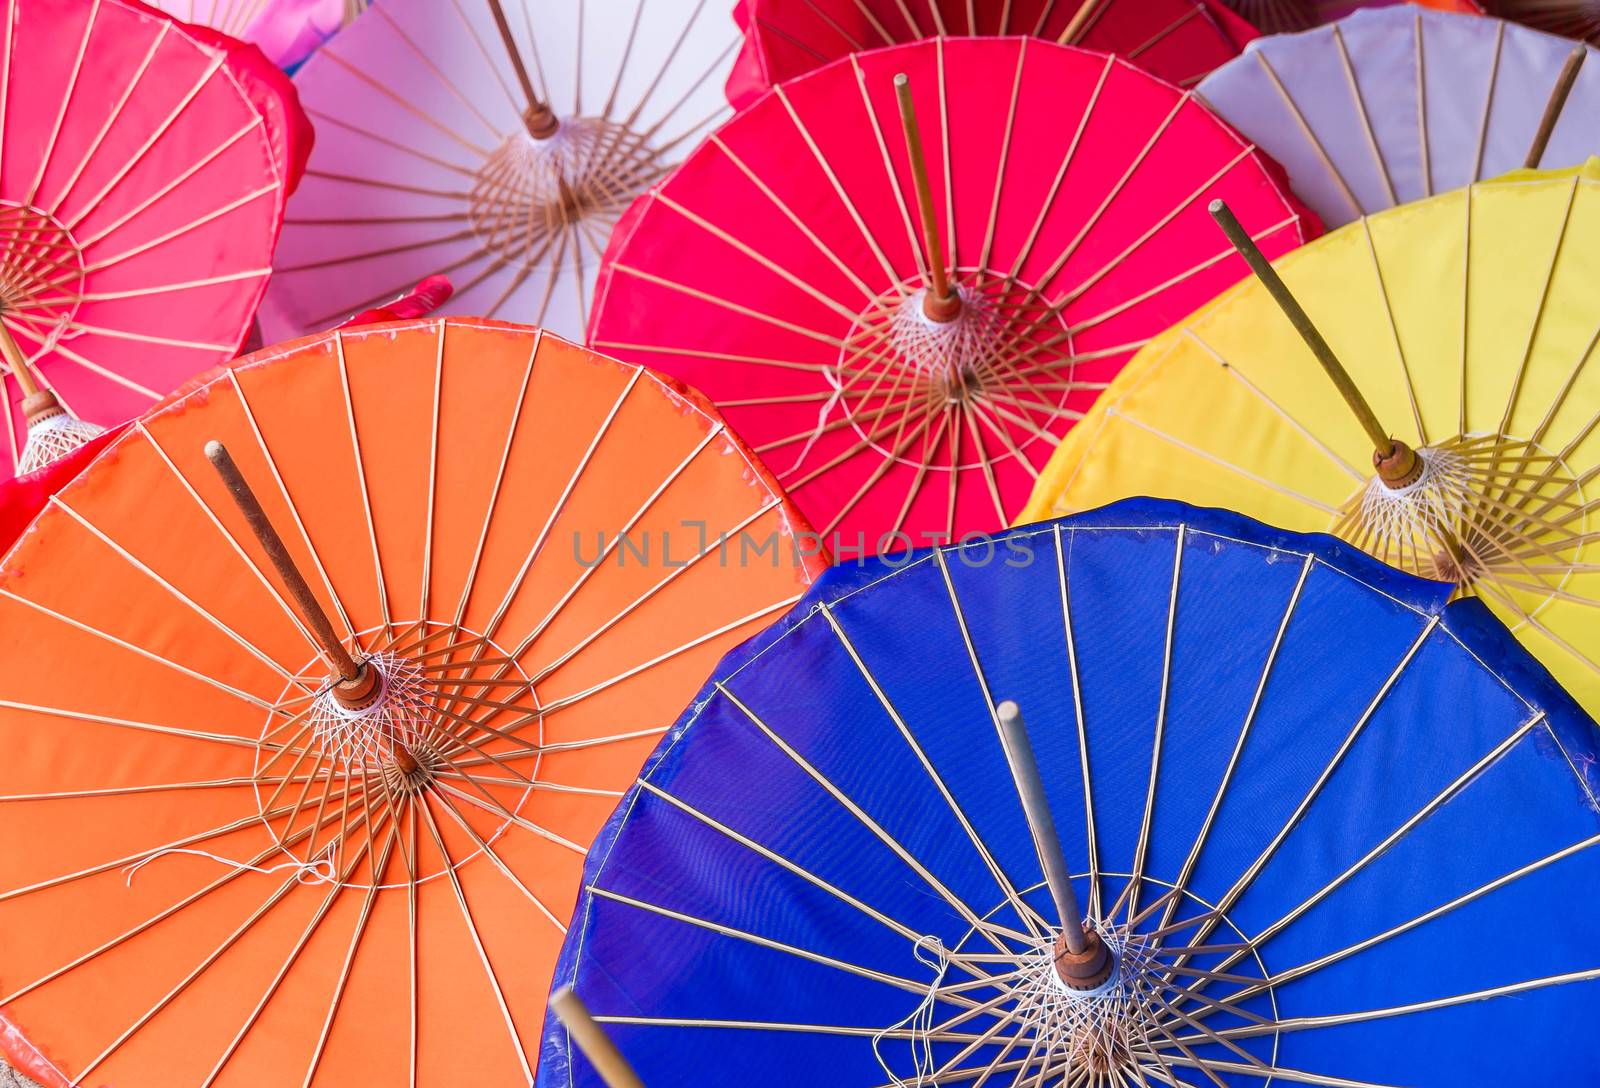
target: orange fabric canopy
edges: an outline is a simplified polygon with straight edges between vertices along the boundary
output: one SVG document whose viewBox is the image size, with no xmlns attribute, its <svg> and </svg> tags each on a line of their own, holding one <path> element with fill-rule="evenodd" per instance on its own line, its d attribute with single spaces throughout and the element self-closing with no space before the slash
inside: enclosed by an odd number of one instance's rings
<svg viewBox="0 0 1600 1088">
<path fill-rule="evenodd" d="M 175 396 L 116 441 L 53 500 L 0 566 L 0 1003 L 12 1058 L 46 1084 L 193 1085 L 522 1084 L 531 1077 L 551 970 L 576 896 L 585 850 L 645 757 L 724 652 L 789 607 L 822 564 L 793 546 L 799 519 L 702 398 L 649 371 L 615 362 L 531 329 L 476 320 L 423 320 L 329 333 L 261 352 Z M 327 672 L 264 554 L 201 451 L 211 438 L 225 442 L 347 645 L 383 675 L 378 705 L 353 712 L 330 700 Z"/>
</svg>

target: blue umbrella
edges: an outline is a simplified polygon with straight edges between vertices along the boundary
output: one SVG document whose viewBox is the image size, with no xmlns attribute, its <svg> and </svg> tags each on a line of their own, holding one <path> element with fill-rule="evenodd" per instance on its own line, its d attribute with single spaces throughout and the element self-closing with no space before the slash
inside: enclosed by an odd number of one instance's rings
<svg viewBox="0 0 1600 1088">
<path fill-rule="evenodd" d="M 733 653 L 664 741 L 590 853 L 583 896 L 558 969 L 650 1085 L 882 1086 L 1443 1085 L 1592 1084 L 1600 1047 L 1600 910 L 1595 726 L 1478 602 L 1388 568 L 1329 537 L 1284 533 L 1232 514 L 1137 500 L 958 546 L 835 569 L 785 621 Z M 553 1021 L 546 1032 L 540 1086 L 600 1083 Z"/>
</svg>

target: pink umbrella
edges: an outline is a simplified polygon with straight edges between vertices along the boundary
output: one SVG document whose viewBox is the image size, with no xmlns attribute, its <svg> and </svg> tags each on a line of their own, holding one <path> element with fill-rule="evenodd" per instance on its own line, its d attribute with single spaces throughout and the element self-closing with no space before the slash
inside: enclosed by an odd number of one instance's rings
<svg viewBox="0 0 1600 1088">
<path fill-rule="evenodd" d="M 1121 55 L 1168 81 L 1187 87 L 1236 55 L 1259 32 L 1218 0 L 741 0 L 734 15 L 746 34 L 745 44 L 727 83 L 729 101 L 742 108 L 770 87 L 853 52 L 937 36 L 1030 35 Z"/>
<path fill-rule="evenodd" d="M 255 50 L 207 30 L 185 26 L 133 0 L 8 0 L 0 21 L 0 294 L 5 304 L 0 346 L 9 365 L 8 408 L 0 437 L 0 480 L 43 463 L 109 425 L 136 415 L 191 375 L 232 357 L 244 340 L 265 285 L 285 202 L 309 151 L 309 126 L 286 79 Z"/>
<path fill-rule="evenodd" d="M 1204 208 L 1213 197 L 1246 202 L 1268 252 L 1283 253 L 1321 229 L 1282 186 L 1276 169 L 1189 95 L 1112 56 L 1025 38 L 935 39 L 852 56 L 778 87 L 723 126 L 620 223 L 602 266 L 589 333 L 594 346 L 672 373 L 713 397 L 736 430 L 763 456 L 816 527 L 839 535 L 834 554 L 882 550 L 1005 525 L 1020 509 L 1055 443 L 1139 345 L 1231 284 L 1241 274 Z M 897 115 L 896 73 L 907 74 L 921 128 Z M 926 161 L 927 171 L 913 169 L 907 135 Z"/>
</svg>

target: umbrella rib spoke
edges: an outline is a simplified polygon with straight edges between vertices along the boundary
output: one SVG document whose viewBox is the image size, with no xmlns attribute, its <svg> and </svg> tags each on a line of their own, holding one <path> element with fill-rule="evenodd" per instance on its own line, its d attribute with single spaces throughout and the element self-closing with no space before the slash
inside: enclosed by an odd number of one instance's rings
<svg viewBox="0 0 1600 1088">
<path fill-rule="evenodd" d="M 981 692 L 997 745 L 1000 740 L 999 717 L 988 680 L 979 661 L 973 639 L 949 572 L 943 549 L 934 549 L 933 556 L 948 598 L 952 613 L 966 650 L 970 667 Z M 987 850 L 980 850 L 981 855 L 1008 900 L 1028 929 L 1030 936 L 1037 937 L 1050 933 L 1050 925 L 1043 916 L 1023 899 L 1018 888 Z M 952 794 L 948 793 L 941 779 L 934 778 L 953 809 L 956 803 Z M 979 836 L 963 815 L 959 818 L 975 843 Z M 903 727 L 899 715 L 895 713 L 896 725 Z M 924 764 L 932 778 L 931 761 Z M 914 749 L 925 760 L 919 747 Z M 879 690 L 874 682 L 874 691 Z"/>
<path fill-rule="evenodd" d="M 1083 136 L 1116 60 L 1115 56 L 1108 54 L 1093 89 L 1086 102 L 1073 136 L 1052 181 L 1046 198 L 1041 202 L 1039 211 L 1027 236 L 1012 264 L 1010 278 L 1017 279 L 1032 253 L 1050 212 L 1054 206 L 1069 169 L 1074 161 Z M 1042 283 L 1050 277 L 1043 277 L 1038 281 Z"/>
<path fill-rule="evenodd" d="M 386 633 L 393 633 L 393 621 L 390 610 L 388 589 L 385 580 L 372 507 L 371 497 L 355 415 L 344 342 L 342 333 L 336 330 L 334 336 L 335 351 L 338 361 L 344 405 L 357 479 L 356 483 L 361 495 L 363 513 L 372 555 L 375 584 L 383 620 L 383 628 Z"/>
<path fill-rule="evenodd" d="M 200 1088 L 207 1088 L 213 1084 L 279 988 L 303 950 L 337 899 L 343 888 L 342 884 L 335 884 L 306 927 L 261 998 Z M 349 954 L 342 970 L 335 997 L 312 1057 L 307 1084 L 317 1065 L 332 1024 L 333 1010 L 337 1003 L 337 993 L 342 990 L 378 889 L 376 883 L 369 889 L 359 915 Z M 390 832 L 385 844 L 381 865 L 386 865 L 397 834 L 397 824 L 390 813 Z M 359 855 L 345 872 L 345 879 L 349 879 L 360 859 Z"/>
<path fill-rule="evenodd" d="M 1410 367 L 1400 336 L 1387 281 L 1377 251 L 1367 218 L 1363 216 L 1360 220 L 1376 283 L 1383 300 L 1386 322 L 1404 384 L 1418 440 L 1421 444 L 1427 444 L 1428 438 Z"/>
<path fill-rule="evenodd" d="M 319 51 L 321 56 L 340 67 L 343 71 L 387 98 L 409 115 L 436 131 L 479 160 L 487 159 L 492 153 L 492 149 L 481 146 L 461 135 L 457 128 L 438 119 L 380 80 L 338 54 L 335 50 L 325 47 Z"/>
<path fill-rule="evenodd" d="M 20 596 L 0 585 L 0 599 L 7 599 L 21 604 L 65 625 L 183 675 L 206 684 L 241 701 L 273 714 L 287 718 L 291 716 L 271 702 L 198 671 L 171 660 L 84 622 L 55 611 L 42 604 Z"/>
<path fill-rule="evenodd" d="M 1297 433 L 1336 466 L 1360 484 L 1365 485 L 1370 478 L 1370 473 L 1362 471 L 1334 452 L 1332 448 L 1315 436 L 1313 432 L 1244 375 L 1240 368 L 1230 362 L 1196 333 L 1192 326 L 1183 326 L 1183 335 L 1213 359 L 1224 372 L 1242 384 L 1244 388 L 1278 416 L 1280 420 Z"/>
<path fill-rule="evenodd" d="M 569 928 L 555 914 L 516 874 L 499 856 L 488 841 L 484 839 L 445 794 L 444 790 L 435 789 L 432 793 L 452 818 L 473 841 L 499 872 L 509 880 L 534 906 L 538 912 L 564 936 Z"/>
<path fill-rule="evenodd" d="M 239 381 L 237 370 L 228 369 L 226 375 L 241 408 L 257 447 L 266 463 L 325 590 L 347 632 L 350 641 L 353 645 L 357 640 L 356 631 L 330 578 L 276 461 L 271 452 L 251 406 Z"/>
<path fill-rule="evenodd" d="M 1188 948 L 1181 950 L 1177 962 L 1181 966 L 1201 951 L 1201 944 L 1221 923 L 1221 919 L 1237 902 L 1297 826 L 1363 732 L 1370 721 L 1417 654 L 1439 626 L 1440 616 L 1434 615 L 1429 617 L 1392 671 L 1387 676 L 1336 750 L 1326 761 L 1323 768 L 1300 801 L 1258 856 L 1215 905 L 1216 916 L 1201 925 Z"/>
<path fill-rule="evenodd" d="M 564 512 L 601 443 L 632 392 L 644 371 L 636 368 L 618 395 L 571 473 L 512 582 L 486 627 L 485 634 L 492 637 L 522 586 L 529 572 L 542 553 L 556 522 Z M 532 644 L 542 626 L 523 640 L 516 651 L 510 655 L 513 659 L 520 658 Z"/>
<path fill-rule="evenodd" d="M 483 943 L 453 862 L 429 805 L 422 803 L 418 805 L 427 824 L 430 835 L 443 860 L 445 873 L 449 881 L 469 935 L 475 948 L 524 1075 L 530 1084 L 535 1080 L 524 1047 L 500 984 Z"/>
<path fill-rule="evenodd" d="M 194 163 L 168 180 L 165 184 L 111 222 L 101 227 L 93 234 L 79 239 L 79 249 L 87 250 L 141 215 L 214 161 L 244 137 L 262 126 L 262 119 L 258 115 Z M 85 206 L 83 216 L 94 210 L 96 205 Z M 68 225 L 69 230 L 81 221 L 81 216 Z"/>
<path fill-rule="evenodd" d="M 899 990 L 920 995 L 928 993 L 928 984 L 875 970 L 791 944 L 764 937 L 752 932 L 701 918 L 595 886 L 587 888 L 592 895 L 638 910 L 712 932 L 724 937 L 745 942 L 886 985 Z M 940 998 L 969 1009 L 977 1003 L 970 999 L 951 997 Z"/>
<path fill-rule="evenodd" d="M 322 1057 L 328 1047 L 328 1040 L 333 1034 L 333 1020 L 339 1010 L 339 1003 L 350 980 L 350 971 L 355 965 L 355 952 L 362 947 L 362 939 L 366 932 L 366 923 L 373 913 L 373 905 L 378 899 L 379 884 L 374 879 L 362 900 L 362 908 L 355 918 L 355 925 L 350 936 L 350 945 L 339 968 L 339 978 L 333 983 L 333 992 L 328 999 L 328 1010 L 306 1067 L 306 1079 L 303 1084 L 308 1088 L 317 1075 L 317 1067 L 322 1065 Z M 371 854 L 371 834 L 344 873 L 344 878 L 349 879 L 362 859 L 362 854 Z M 394 813 L 390 810 L 389 839 L 384 846 L 383 866 L 389 865 L 389 852 L 394 844 Z M 331 906 L 333 895 L 325 906 Z"/>
<path fill-rule="evenodd" d="M 92 1071 L 100 1066 L 205 972 L 263 917 L 299 884 L 299 873 L 290 876 L 248 917 L 171 990 L 113 1041 L 103 1052 L 85 1064 L 78 1073 L 79 1078 L 87 1077 Z"/>
<path fill-rule="evenodd" d="M 710 631 L 612 677 L 574 693 L 553 700 L 541 709 L 545 716 L 565 709 L 675 657 L 774 614 L 786 611 L 802 598 L 800 593 L 767 605 L 755 612 Z"/>
<path fill-rule="evenodd" d="M 655 488 L 639 507 L 627 520 L 598 555 L 594 564 L 582 563 L 585 569 L 544 616 L 531 629 L 523 641 L 531 647 L 594 574 L 668 489 L 673 485 L 708 446 L 725 433 L 725 424 L 718 423 L 709 429 L 701 440 Z"/>
<path fill-rule="evenodd" d="M 1243 719 L 1238 736 L 1196 837 L 1180 869 L 1174 884 L 1175 895 L 1170 898 L 1158 924 L 1158 930 L 1163 930 L 1169 925 L 1207 842 L 1211 830 L 1215 824 L 1227 791 L 1238 768 L 1247 739 L 1254 724 L 1291 620 L 1300 601 L 1304 587 L 1314 565 L 1314 557 L 1308 553 L 1286 605 L 1259 675 L 1251 701 Z"/>
<path fill-rule="evenodd" d="M 220 877 L 172 905 L 43 976 L 0 998 L 0 1006 L 7 1005 L 44 986 L 104 953 L 116 948 L 202 899 L 211 892 L 250 872 L 248 868 L 240 867 Z M 299 832 L 291 839 L 275 842 L 252 857 L 247 864 L 258 867 L 285 847 L 310 834 L 308 827 Z M 95 871 L 104 872 L 120 863 L 112 863 Z"/>
<path fill-rule="evenodd" d="M 1296 127 L 1323 167 L 1330 180 L 1334 182 L 1355 216 L 1362 216 L 1366 210 L 1355 195 L 1349 184 L 1316 134 L 1315 130 L 1288 91 L 1263 52 L 1258 50 L 1252 52 L 1278 97 L 1293 115 Z"/>
<path fill-rule="evenodd" d="M 1496 763 L 1532 731 L 1545 726 L 1545 717 L 1542 710 L 1521 725 L 1431 799 L 1421 808 L 1365 854 L 1284 915 L 1259 931 L 1250 943 L 1252 949 L 1265 944 L 1391 849 Z M 1242 950 L 1226 955 L 1214 969 L 1218 972 L 1226 971 L 1250 953 Z"/>
<path fill-rule="evenodd" d="M 646 603 L 673 581 L 712 552 L 712 548 L 707 547 L 687 560 L 629 604 L 539 670 L 529 681 L 533 686 L 543 682 L 613 627 Z M 772 498 L 735 526 L 719 533 L 719 540 L 725 541 L 728 536 L 741 534 L 752 524 L 777 506 L 777 500 Z M 552 617 L 547 617 L 518 644 L 511 657 L 513 662 L 529 651 Z M 505 665 L 496 670 L 490 680 L 497 681 L 509 671 L 510 665 Z M 604 560 L 603 556 L 595 565 L 595 570 Z M 531 553 L 529 565 L 536 553 Z"/>
<path fill-rule="evenodd" d="M 1071 684 L 1086 824 L 1086 844 L 1089 891 L 1089 910 L 1091 917 L 1101 917 L 1101 876 L 1089 749 L 1075 634 L 1073 626 L 1067 570 L 1070 547 L 1064 552 L 1062 546 L 1062 527 L 1058 524 L 1052 530 L 1066 649 L 1067 666 Z"/>
<path fill-rule="evenodd" d="M 1342 512 L 1339 508 L 1288 488 L 1267 477 L 1258 474 L 1226 460 L 1220 456 L 1168 433 L 1154 426 L 1127 414 L 1114 407 L 1107 409 L 1107 416 L 1121 420 L 1173 446 L 1253 483 L 1299 502 L 1332 518 L 1339 516 Z"/>
<path fill-rule="evenodd" d="M 455 609 L 452 627 L 460 627 L 469 604 L 500 498 L 509 462 L 527 400 L 527 394 L 544 335 L 543 328 L 536 329 L 517 393 L 512 401 L 504 439 L 488 496 L 473 552 L 463 580 L 463 587 Z M 484 633 L 486 637 L 493 637 L 494 631 L 492 623 Z"/>
<path fill-rule="evenodd" d="M 50 497 L 48 504 L 64 512 L 96 538 L 110 548 L 128 565 L 167 591 L 171 596 L 281 677 L 287 683 L 296 683 L 296 677 L 287 669 L 273 660 L 269 656 L 158 574 L 63 500 L 58 492 Z"/>
<path fill-rule="evenodd" d="M 914 943 L 921 939 L 924 935 L 887 915 L 766 846 L 722 823 L 648 780 L 641 779 L 638 784 L 640 788 L 670 805 L 726 838 L 798 877 L 901 937 Z M 997 985 L 997 977 L 960 957 L 952 957 L 949 963 L 985 985 Z"/>
<path fill-rule="evenodd" d="M 1133 862 L 1133 871 L 1127 886 L 1129 890 L 1127 913 L 1130 918 L 1138 913 L 1140 893 L 1143 885 L 1154 817 L 1170 690 L 1173 648 L 1175 638 L 1179 592 L 1184 551 L 1187 541 L 1187 525 L 1180 525 L 1177 529 L 1165 627 L 1160 694 L 1155 720 L 1146 797 Z"/>
<path fill-rule="evenodd" d="M 871 251 L 888 282 L 897 282 L 899 277 L 837 176 L 832 166 L 822 153 L 812 134 L 791 102 L 782 83 L 773 87 L 772 93 L 782 105 L 795 129 L 806 145 L 813 159 L 826 176 L 833 193 L 856 227 L 862 239 Z M 884 154 L 887 169 L 887 158 L 881 131 L 877 125 L 875 115 L 868 113 L 878 137 L 879 148 Z M 852 57 L 850 62 L 859 82 L 863 78 L 857 61 Z M 898 186 L 891 186 L 897 199 L 901 199 Z"/>
<path fill-rule="evenodd" d="M 512 812 L 485 790 L 488 803 L 472 795 L 441 782 L 435 782 L 436 792 L 453 796 L 464 802 L 493 813 L 500 818 L 507 820 L 516 826 L 582 856 L 586 856 L 587 849 L 528 819 Z"/>
<path fill-rule="evenodd" d="M 851 281 L 865 299 L 875 298 L 875 293 L 838 254 L 824 243 L 820 236 L 753 170 L 724 141 L 719 133 L 713 133 L 707 137 L 707 144 L 716 147 L 740 172 L 784 217 L 789 223 L 802 233 L 817 251 L 842 275 Z"/>
<path fill-rule="evenodd" d="M 612 264 L 612 273 L 624 273 L 649 283 L 745 317 L 816 341 L 840 350 L 845 348 L 845 342 L 834 335 L 773 316 L 767 312 L 738 304 L 714 294 L 620 262 Z"/>
<path fill-rule="evenodd" d="M 1028 935 L 984 921 L 958 896 L 868 814 L 735 696 L 719 680 L 714 688 L 746 717 L 769 741 L 803 772 L 825 790 L 843 810 L 847 812 L 885 847 L 912 870 L 972 927 L 1002 952 L 1011 951 L 1000 938 L 999 933 L 1020 940 L 1028 940 Z"/>
</svg>

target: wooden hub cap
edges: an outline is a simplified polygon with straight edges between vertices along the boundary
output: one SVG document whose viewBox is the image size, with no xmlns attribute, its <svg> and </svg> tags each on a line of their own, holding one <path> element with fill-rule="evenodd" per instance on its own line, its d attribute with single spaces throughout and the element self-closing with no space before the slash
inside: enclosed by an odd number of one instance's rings
<svg viewBox="0 0 1600 1088">
<path fill-rule="evenodd" d="M 1057 937 L 1054 947 L 1054 964 L 1058 975 L 1069 989 L 1081 991 L 1093 990 L 1103 984 L 1110 977 L 1114 964 L 1113 957 L 1098 933 L 1091 928 L 1084 929 L 1085 947 L 1082 953 L 1074 953 L 1066 943 L 1064 934 Z"/>
<path fill-rule="evenodd" d="M 933 289 L 928 289 L 923 298 L 923 312 L 928 319 L 940 323 L 947 323 L 956 319 L 962 313 L 963 301 L 960 295 L 953 288 L 944 296 L 937 296 Z"/>
<path fill-rule="evenodd" d="M 347 710 L 356 711 L 367 709 L 376 701 L 382 691 L 381 677 L 378 670 L 362 662 L 354 679 L 337 681 L 333 686 L 332 691 L 339 704 Z"/>
<path fill-rule="evenodd" d="M 1423 468 L 1423 460 L 1411 447 L 1396 439 L 1387 455 L 1379 451 L 1374 451 L 1373 462 L 1380 479 L 1393 490 L 1414 484 L 1420 476 Z"/>
</svg>

